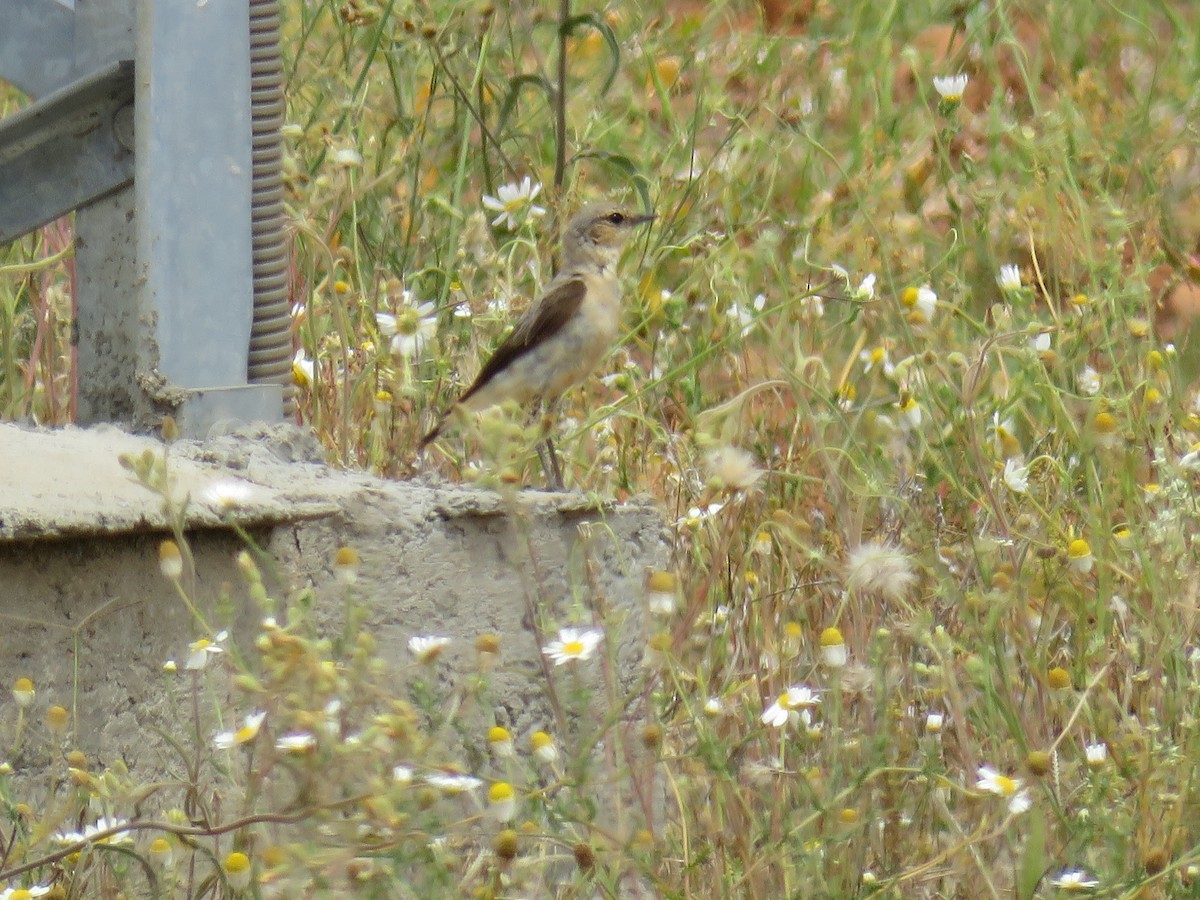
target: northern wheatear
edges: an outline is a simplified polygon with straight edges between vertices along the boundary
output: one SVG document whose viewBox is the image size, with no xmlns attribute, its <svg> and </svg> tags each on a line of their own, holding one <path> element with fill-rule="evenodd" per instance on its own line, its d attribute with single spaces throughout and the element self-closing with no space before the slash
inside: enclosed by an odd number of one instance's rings
<svg viewBox="0 0 1200 900">
<path fill-rule="evenodd" d="M 563 236 L 563 267 L 536 303 L 532 304 L 485 364 L 471 386 L 459 398 L 454 407 L 475 412 L 511 399 L 524 406 L 540 400 L 549 410 L 565 391 L 587 378 L 615 344 L 621 312 L 621 293 L 617 273 L 618 256 L 634 228 L 655 219 L 653 214 L 636 214 L 607 201 L 586 206 L 569 221 Z M 562 473 L 549 436 L 546 445 L 550 462 L 538 447 L 547 476 L 561 489 Z M 441 433 L 450 414 L 449 410 L 419 443 L 422 450 Z"/>
</svg>

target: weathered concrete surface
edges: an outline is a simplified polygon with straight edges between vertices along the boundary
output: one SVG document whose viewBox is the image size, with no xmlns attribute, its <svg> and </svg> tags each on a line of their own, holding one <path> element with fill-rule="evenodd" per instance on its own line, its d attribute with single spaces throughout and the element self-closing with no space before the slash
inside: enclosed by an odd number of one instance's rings
<svg viewBox="0 0 1200 900">
<path fill-rule="evenodd" d="M 169 464 L 176 497 L 189 496 L 186 531 L 195 559 L 196 581 L 190 592 L 212 623 L 223 584 L 235 585 L 231 641 L 250 653 L 261 615 L 247 601 L 233 560 L 242 540 L 220 524 L 226 514 L 240 521 L 279 564 L 267 583 L 276 597 L 307 586 L 317 593 L 317 618 L 332 631 L 340 623 L 347 587 L 336 582 L 332 562 L 338 546 L 353 546 L 363 559 L 358 582 L 351 589 L 369 608 L 369 624 L 384 657 L 400 671 L 412 663 L 405 645 L 413 634 L 439 634 L 456 639 L 444 656 L 443 678 L 472 667 L 474 637 L 492 631 L 503 640 L 503 663 L 490 677 L 499 708 L 477 712 L 522 734 L 547 723 L 538 651 L 527 612 L 532 602 L 545 624 L 589 623 L 597 603 L 619 622 L 620 657 L 632 666 L 642 649 L 641 606 L 645 569 L 666 563 L 668 544 L 659 513 L 647 506 L 597 507 L 580 496 L 522 492 L 507 500 L 490 491 L 454 486 L 387 482 L 359 473 L 339 472 L 314 460 L 320 448 L 298 428 L 276 428 L 171 446 Z M 185 658 L 188 643 L 201 636 L 182 601 L 159 570 L 158 549 L 168 522 L 160 500 L 116 461 L 119 454 L 163 453 L 160 442 L 110 429 L 39 431 L 0 424 L 0 687 L 27 675 L 39 688 L 31 721 L 40 723 L 45 707 L 59 703 L 73 712 L 74 744 L 102 765 L 122 757 L 140 778 L 175 765 L 155 729 L 178 736 L 189 715 L 184 677 L 163 674 L 164 660 Z M 11 726 L 16 713 L 6 694 L 0 694 L 0 738 Z M 44 767 L 44 750 L 36 758 L 12 760 L 16 766 Z M 226 487 L 231 481 L 243 485 L 232 506 Z"/>
</svg>

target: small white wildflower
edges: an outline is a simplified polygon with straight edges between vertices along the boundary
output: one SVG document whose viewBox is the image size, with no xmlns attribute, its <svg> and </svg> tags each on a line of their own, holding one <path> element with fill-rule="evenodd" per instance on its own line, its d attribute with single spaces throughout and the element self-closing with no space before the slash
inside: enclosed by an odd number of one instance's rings
<svg viewBox="0 0 1200 900">
<path fill-rule="evenodd" d="M 1093 890 L 1099 886 L 1099 881 L 1091 878 L 1082 870 L 1065 871 L 1052 881 L 1051 886 L 1066 892 L 1084 892 Z"/>
<path fill-rule="evenodd" d="M 1101 379 L 1097 370 L 1089 365 L 1085 365 L 1079 372 L 1076 377 L 1077 387 L 1082 394 L 1089 396 L 1094 396 L 1101 390 Z"/>
<path fill-rule="evenodd" d="M 121 829 L 128 825 L 128 820 L 114 818 L 100 817 L 94 824 L 86 826 L 82 832 L 63 832 L 55 834 L 55 840 L 64 844 L 72 844 L 84 841 L 94 841 L 107 844 L 120 844 L 132 842 L 133 838 L 127 831 L 122 831 L 104 838 L 98 836 L 112 830 Z"/>
<path fill-rule="evenodd" d="M 820 697 L 810 688 L 802 686 L 791 686 L 767 708 L 761 715 L 761 720 L 764 724 L 776 727 L 782 727 L 790 722 L 794 724 L 801 719 L 800 711 L 808 712 L 810 708 L 820 704 Z"/>
<path fill-rule="evenodd" d="M 507 782 L 495 782 L 489 787 L 488 796 L 489 805 L 488 811 L 491 816 L 501 823 L 510 822 L 516 813 L 516 799 L 513 787 Z"/>
<path fill-rule="evenodd" d="M 1008 805 L 1008 810 L 1011 815 L 1019 815 L 1029 810 L 1032 806 L 1032 798 L 1030 794 L 1027 790 L 1022 790 L 1010 798 Z"/>
<path fill-rule="evenodd" d="M 1020 458 L 1009 458 L 1005 463 L 1003 478 L 1009 489 L 1017 493 L 1026 493 L 1028 489 L 1028 482 L 1029 466 L 1021 464 Z"/>
<path fill-rule="evenodd" d="M 386 337 L 393 337 L 398 331 L 397 319 L 395 315 L 385 312 L 377 312 L 375 316 L 377 327 L 381 336 Z"/>
<path fill-rule="evenodd" d="M 674 613 L 677 603 L 677 581 L 673 573 L 665 571 L 655 571 L 650 575 L 647 585 L 647 603 L 651 614 L 662 617 L 669 617 Z"/>
<path fill-rule="evenodd" d="M 52 889 L 52 885 L 36 884 L 26 888 L 17 888 L 9 887 L 0 892 L 0 900 L 28 900 L 28 898 L 35 898 L 45 896 L 50 893 Z"/>
<path fill-rule="evenodd" d="M 247 482 L 239 479 L 229 478 L 220 478 L 210 482 L 200 491 L 199 498 L 202 502 L 214 507 L 223 512 L 248 506 L 256 493 L 256 487 Z"/>
<path fill-rule="evenodd" d="M 895 366 L 891 361 L 887 348 L 881 345 L 870 349 L 865 349 L 859 353 L 859 358 L 863 365 L 864 375 L 869 373 L 877 367 L 886 377 L 891 378 L 895 372 Z"/>
<path fill-rule="evenodd" d="M 550 764 L 556 761 L 558 757 L 558 750 L 551 736 L 543 731 L 537 731 L 532 734 L 530 738 L 531 751 L 536 758 L 544 763 Z"/>
<path fill-rule="evenodd" d="M 875 286 L 877 279 L 875 273 L 870 273 L 863 279 L 855 290 L 851 292 L 851 297 L 856 300 L 861 301 L 870 301 L 874 299 L 875 295 Z"/>
<path fill-rule="evenodd" d="M 938 304 L 938 296 L 929 286 L 925 285 L 915 289 L 909 287 L 904 293 L 902 299 L 905 305 L 912 310 L 911 317 L 919 324 L 932 324 Z"/>
<path fill-rule="evenodd" d="M 733 320 L 741 330 L 741 337 L 747 337 L 754 328 L 755 324 L 759 321 L 759 317 L 765 307 L 767 299 L 765 294 L 760 293 L 755 296 L 749 309 L 745 308 L 734 302 L 727 311 L 727 315 Z"/>
<path fill-rule="evenodd" d="M 305 732 L 294 732 L 282 736 L 276 740 L 275 748 L 281 752 L 294 753 L 303 753 L 316 746 L 316 739 L 313 734 Z"/>
<path fill-rule="evenodd" d="M 1179 461 L 1180 468 L 1187 471 L 1195 471 L 1200 470 L 1200 441 L 1190 447 L 1189 451 L 1182 456 Z"/>
<path fill-rule="evenodd" d="M 1108 754 L 1107 745 L 1102 742 L 1096 742 L 1085 746 L 1085 753 L 1087 765 L 1092 768 L 1098 768 L 1103 766 L 1107 759 Z"/>
<path fill-rule="evenodd" d="M 841 631 L 835 627 L 827 627 L 820 635 L 819 642 L 822 661 L 827 668 L 840 669 L 848 663 L 848 649 Z"/>
<path fill-rule="evenodd" d="M 474 776 L 453 772 L 439 772 L 426 777 L 425 782 L 448 794 L 454 795 L 477 789 L 483 784 L 482 780 Z"/>
<path fill-rule="evenodd" d="M 245 718 L 242 727 L 236 730 L 218 733 L 213 740 L 214 746 L 218 749 L 226 750 L 236 746 L 250 742 L 256 738 L 266 717 L 266 712 L 255 712 Z"/>
<path fill-rule="evenodd" d="M 1022 287 L 1020 268 L 1016 265 L 1002 265 L 997 276 L 997 282 L 1002 291 L 1009 293 L 1013 293 L 1019 291 Z"/>
<path fill-rule="evenodd" d="M 602 632 L 596 629 L 562 628 L 557 639 L 551 642 L 542 650 L 557 666 L 571 662 L 588 659 L 600 644 L 603 638 Z"/>
<path fill-rule="evenodd" d="M 681 529 L 692 530 L 697 530 L 703 522 L 716 514 L 725 504 L 719 503 L 711 503 L 704 507 L 691 507 L 686 515 L 678 520 L 677 524 Z"/>
<path fill-rule="evenodd" d="M 451 638 L 436 636 L 412 636 L 408 642 L 408 650 L 420 663 L 427 664 L 433 662 L 451 642 Z"/>
<path fill-rule="evenodd" d="M 220 654 L 224 652 L 220 644 L 228 638 L 228 632 L 223 630 L 217 634 L 213 640 L 201 639 L 189 644 L 189 654 L 184 668 L 188 670 L 202 670 L 207 665 L 210 656 Z"/>
<path fill-rule="evenodd" d="M 532 203 L 540 193 L 542 188 L 540 183 L 534 184 L 529 176 L 525 176 L 519 184 L 512 183 L 501 186 L 498 190 L 498 197 L 485 195 L 482 200 L 484 207 L 493 212 L 500 213 L 492 221 L 493 227 L 505 227 L 509 230 L 516 230 L 527 220 L 543 216 L 547 210 Z"/>
<path fill-rule="evenodd" d="M 391 336 L 390 349 L 392 354 L 408 358 L 417 354 L 428 340 L 436 334 L 437 328 L 436 308 L 432 302 L 418 303 L 409 291 L 405 291 L 403 295 L 405 303 L 393 318 L 395 331 Z M 384 323 L 379 318 L 389 314 L 376 314 L 383 334 Z"/>
<path fill-rule="evenodd" d="M 403 785 L 407 785 L 412 783 L 414 778 L 414 768 L 404 765 L 395 765 L 392 770 L 392 778 L 395 783 Z"/>
<path fill-rule="evenodd" d="M 967 73 L 960 73 L 950 76 L 942 76 L 934 77 L 932 81 L 933 87 L 944 102 L 953 103 L 961 101 L 969 80 Z"/>
<path fill-rule="evenodd" d="M 1021 787 L 1021 781 L 1001 774 L 994 768 L 987 766 L 980 766 L 977 773 L 976 789 L 998 796 L 1010 798 L 1017 794 Z"/>
<path fill-rule="evenodd" d="M 310 388 L 315 380 L 315 361 L 304 352 L 301 348 L 295 354 L 292 367 L 292 380 L 295 385 L 302 388 Z"/>
</svg>

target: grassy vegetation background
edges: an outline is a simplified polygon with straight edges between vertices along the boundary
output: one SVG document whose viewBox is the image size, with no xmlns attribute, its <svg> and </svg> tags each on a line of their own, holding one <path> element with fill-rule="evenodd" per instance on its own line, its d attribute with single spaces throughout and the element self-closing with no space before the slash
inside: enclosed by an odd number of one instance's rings
<svg viewBox="0 0 1200 900">
<path fill-rule="evenodd" d="M 626 337 L 596 378 L 567 398 L 564 440 L 569 482 L 609 498 L 649 494 L 677 524 L 675 564 L 655 584 L 673 598 L 648 642 L 644 744 L 656 761 L 610 773 L 650 802 L 600 822 L 593 801 L 614 787 L 579 761 L 546 780 L 533 757 L 476 772 L 490 783 L 516 784 L 521 812 L 506 823 L 395 784 L 374 788 L 400 834 L 380 849 L 359 829 L 319 830 L 325 811 L 278 837 L 285 855 L 252 854 L 258 892 L 278 883 L 314 891 L 347 876 L 365 896 L 1044 896 L 1075 889 L 1123 897 L 1199 896 L 1197 695 L 1197 362 L 1189 328 L 1199 301 L 1196 118 L 1200 25 L 1190 3 L 795 3 L 796 17 L 766 24 L 750 2 L 571 4 L 486 3 L 287 3 L 288 183 L 295 241 L 295 335 L 302 420 L 315 426 L 334 461 L 400 476 L 428 470 L 497 484 L 537 481 L 528 434 L 512 411 L 448 436 L 420 463 L 413 447 L 553 271 L 554 225 L 586 198 L 620 195 L 660 216 L 625 257 Z M 0 274 L 0 410 L 53 423 L 69 417 L 69 236 L 52 227 L 6 251 Z M 483 199 L 529 176 L 545 217 L 516 202 L 517 227 L 493 226 Z M 430 752 L 413 717 L 392 734 L 410 756 Z M 372 828 L 380 810 L 365 802 L 337 814 Z M 565 759 L 587 760 L 589 747 L 560 747 Z M 558 65 L 566 47 L 561 133 Z M 933 81 L 967 73 L 962 91 Z"/>
</svg>

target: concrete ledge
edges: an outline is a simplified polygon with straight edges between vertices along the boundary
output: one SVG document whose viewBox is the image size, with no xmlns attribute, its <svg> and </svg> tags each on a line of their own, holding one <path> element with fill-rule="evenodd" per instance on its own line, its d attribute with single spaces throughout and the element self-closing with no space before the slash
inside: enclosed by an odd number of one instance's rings
<svg viewBox="0 0 1200 900">
<path fill-rule="evenodd" d="M 530 609 L 546 624 L 587 623 L 598 605 L 616 625 L 620 661 L 631 672 L 645 647 L 641 607 L 645 570 L 666 565 L 669 545 L 661 517 L 651 506 L 595 506 L 581 496 L 522 492 L 509 501 L 489 491 L 452 486 L 388 482 L 359 473 L 340 472 L 312 460 L 320 448 L 300 429 L 277 427 L 171 446 L 169 466 L 177 491 L 190 496 L 186 523 L 196 571 L 190 592 L 211 623 L 219 622 L 218 599 L 232 584 L 236 610 L 227 625 L 234 645 L 250 656 L 261 616 L 247 599 L 233 559 L 242 541 L 221 524 L 228 513 L 244 525 L 279 565 L 267 578 L 271 595 L 283 598 L 302 588 L 315 592 L 317 621 L 331 634 L 339 627 L 349 589 L 369 608 L 368 623 L 384 659 L 399 673 L 413 663 L 405 646 L 413 634 L 437 634 L 455 638 L 439 671 L 447 679 L 474 666 L 474 637 L 492 631 L 502 639 L 502 663 L 489 677 L 496 708 L 474 711 L 487 724 L 497 720 L 519 734 L 548 725 Z M 189 642 L 201 637 L 183 604 L 159 570 L 158 547 L 168 524 L 160 500 L 118 463 L 119 454 L 163 453 L 160 442 L 107 428 L 44 431 L 0 425 L 0 567 L 1 687 L 24 675 L 37 683 L 37 708 L 60 703 L 74 713 L 75 745 L 103 765 L 120 758 L 141 778 L 170 770 L 174 759 L 155 731 L 186 737 L 188 678 L 163 674 L 164 660 L 184 660 Z M 332 562 L 338 546 L 354 546 L 362 560 L 358 583 L 349 588 L 336 582 Z M 239 503 L 224 509 L 211 492 L 240 484 Z M 47 764 L 42 751 L 35 758 L 10 760 L 30 774 Z"/>
</svg>

